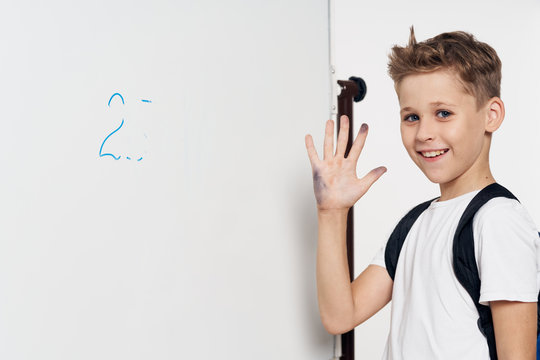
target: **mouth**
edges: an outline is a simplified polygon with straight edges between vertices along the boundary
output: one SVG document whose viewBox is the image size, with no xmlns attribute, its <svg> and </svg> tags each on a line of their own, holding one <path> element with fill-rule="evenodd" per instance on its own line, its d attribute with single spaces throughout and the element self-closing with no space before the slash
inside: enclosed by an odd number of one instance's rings
<svg viewBox="0 0 540 360">
<path fill-rule="evenodd" d="M 421 155 L 424 159 L 431 161 L 435 160 L 441 157 L 449 151 L 448 147 L 445 149 L 436 150 L 424 151 L 418 151 L 417 153 Z"/>
</svg>

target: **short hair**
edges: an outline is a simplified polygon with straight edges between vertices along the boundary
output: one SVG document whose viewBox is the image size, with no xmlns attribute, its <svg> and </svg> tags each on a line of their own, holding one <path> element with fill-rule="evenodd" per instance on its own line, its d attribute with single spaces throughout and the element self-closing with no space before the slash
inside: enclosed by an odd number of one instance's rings
<svg viewBox="0 0 540 360">
<path fill-rule="evenodd" d="M 419 43 L 416 41 L 413 25 L 410 29 L 409 43 L 406 47 L 393 46 L 389 55 L 388 73 L 397 87 L 406 75 L 425 73 L 441 69 L 448 69 L 454 71 L 459 77 L 465 92 L 475 97 L 478 109 L 494 96 L 500 97 L 501 70 L 502 64 L 495 50 L 489 45 L 483 42 L 477 41 L 473 35 L 463 31 L 445 32 Z"/>
</svg>

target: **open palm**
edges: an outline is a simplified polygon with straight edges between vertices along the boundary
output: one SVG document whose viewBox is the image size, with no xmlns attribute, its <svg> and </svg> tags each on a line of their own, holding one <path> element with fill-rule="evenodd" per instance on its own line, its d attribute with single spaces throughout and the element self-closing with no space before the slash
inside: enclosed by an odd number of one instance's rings
<svg viewBox="0 0 540 360">
<path fill-rule="evenodd" d="M 361 179 L 356 176 L 356 166 L 367 136 L 368 128 L 367 124 L 362 125 L 347 157 L 345 155 L 348 141 L 349 121 L 347 116 L 342 116 L 340 129 L 335 154 L 333 154 L 333 146 L 334 124 L 333 120 L 328 120 L 326 124 L 324 143 L 324 155 L 323 160 L 319 159 L 311 135 L 306 135 L 305 139 L 306 147 L 311 164 L 313 176 L 315 197 L 317 201 L 318 210 L 341 210 L 350 208 L 362 197 L 376 180 L 386 171 L 386 167 L 379 167 L 371 171 Z"/>
</svg>

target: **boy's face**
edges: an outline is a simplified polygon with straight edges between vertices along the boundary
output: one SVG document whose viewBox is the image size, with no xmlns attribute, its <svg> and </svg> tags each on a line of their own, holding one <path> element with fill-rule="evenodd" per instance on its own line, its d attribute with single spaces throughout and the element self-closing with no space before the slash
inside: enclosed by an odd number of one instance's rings
<svg viewBox="0 0 540 360">
<path fill-rule="evenodd" d="M 482 108 L 476 111 L 476 99 L 465 92 L 456 75 L 448 70 L 439 70 L 432 72 L 406 76 L 396 89 L 400 103 L 401 133 L 403 143 L 409 155 L 429 180 L 442 186 L 461 183 L 477 183 L 488 165 L 489 140 L 486 136 L 486 111 Z"/>
</svg>

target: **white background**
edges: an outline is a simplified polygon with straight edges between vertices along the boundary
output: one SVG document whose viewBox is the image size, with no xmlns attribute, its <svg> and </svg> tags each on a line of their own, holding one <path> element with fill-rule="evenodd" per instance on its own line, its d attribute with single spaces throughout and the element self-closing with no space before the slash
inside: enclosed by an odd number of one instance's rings
<svg viewBox="0 0 540 360">
<path fill-rule="evenodd" d="M 340 0 L 335 2 L 334 32 L 336 73 L 338 79 L 346 79 L 350 76 L 360 76 L 366 81 L 368 90 L 365 99 L 355 106 L 355 133 L 362 122 L 369 123 L 370 129 L 367 142 L 359 162 L 358 171 L 359 176 L 380 165 L 386 166 L 389 170 L 355 206 L 355 270 L 356 276 L 367 266 L 378 249 L 390 234 L 397 221 L 414 205 L 439 195 L 438 186 L 429 182 L 409 158 L 401 143 L 399 131 L 399 105 L 393 87 L 393 82 L 387 74 L 388 53 L 394 44 L 405 46 L 408 42 L 410 25 L 414 25 L 417 40 L 422 41 L 443 32 L 459 30 L 470 32 L 478 39 L 494 47 L 502 61 L 502 77 L 501 96 L 506 108 L 505 122 L 493 137 L 491 155 L 491 168 L 496 180 L 510 189 L 527 208 L 536 224 L 540 224 L 540 162 L 540 151 L 537 145 L 540 134 L 540 116 L 537 107 L 540 96 L 538 60 L 540 56 L 540 49 L 536 44 L 536 39 L 540 38 L 540 1 L 456 1 L 451 3 L 435 1 L 394 1 L 366 2 Z M 381 357 L 386 340 L 390 318 L 389 305 L 378 314 L 356 329 L 356 359 L 377 359 Z"/>
<path fill-rule="evenodd" d="M 303 137 L 310 132 L 320 145 L 329 107 L 327 0 L 265 1 L 35 1 L 3 1 L 0 16 L 0 118 L 2 140 L 0 144 L 0 358 L 12 360 L 157 359 L 330 359 L 333 339 L 323 328 L 318 315 L 315 283 L 316 215 L 310 168 Z M 98 155 L 104 139 L 125 119 L 125 125 L 105 143 L 103 150 L 121 159 Z M 123 94 L 124 106 L 117 95 L 109 108 L 107 104 L 113 93 Z"/>
</svg>

